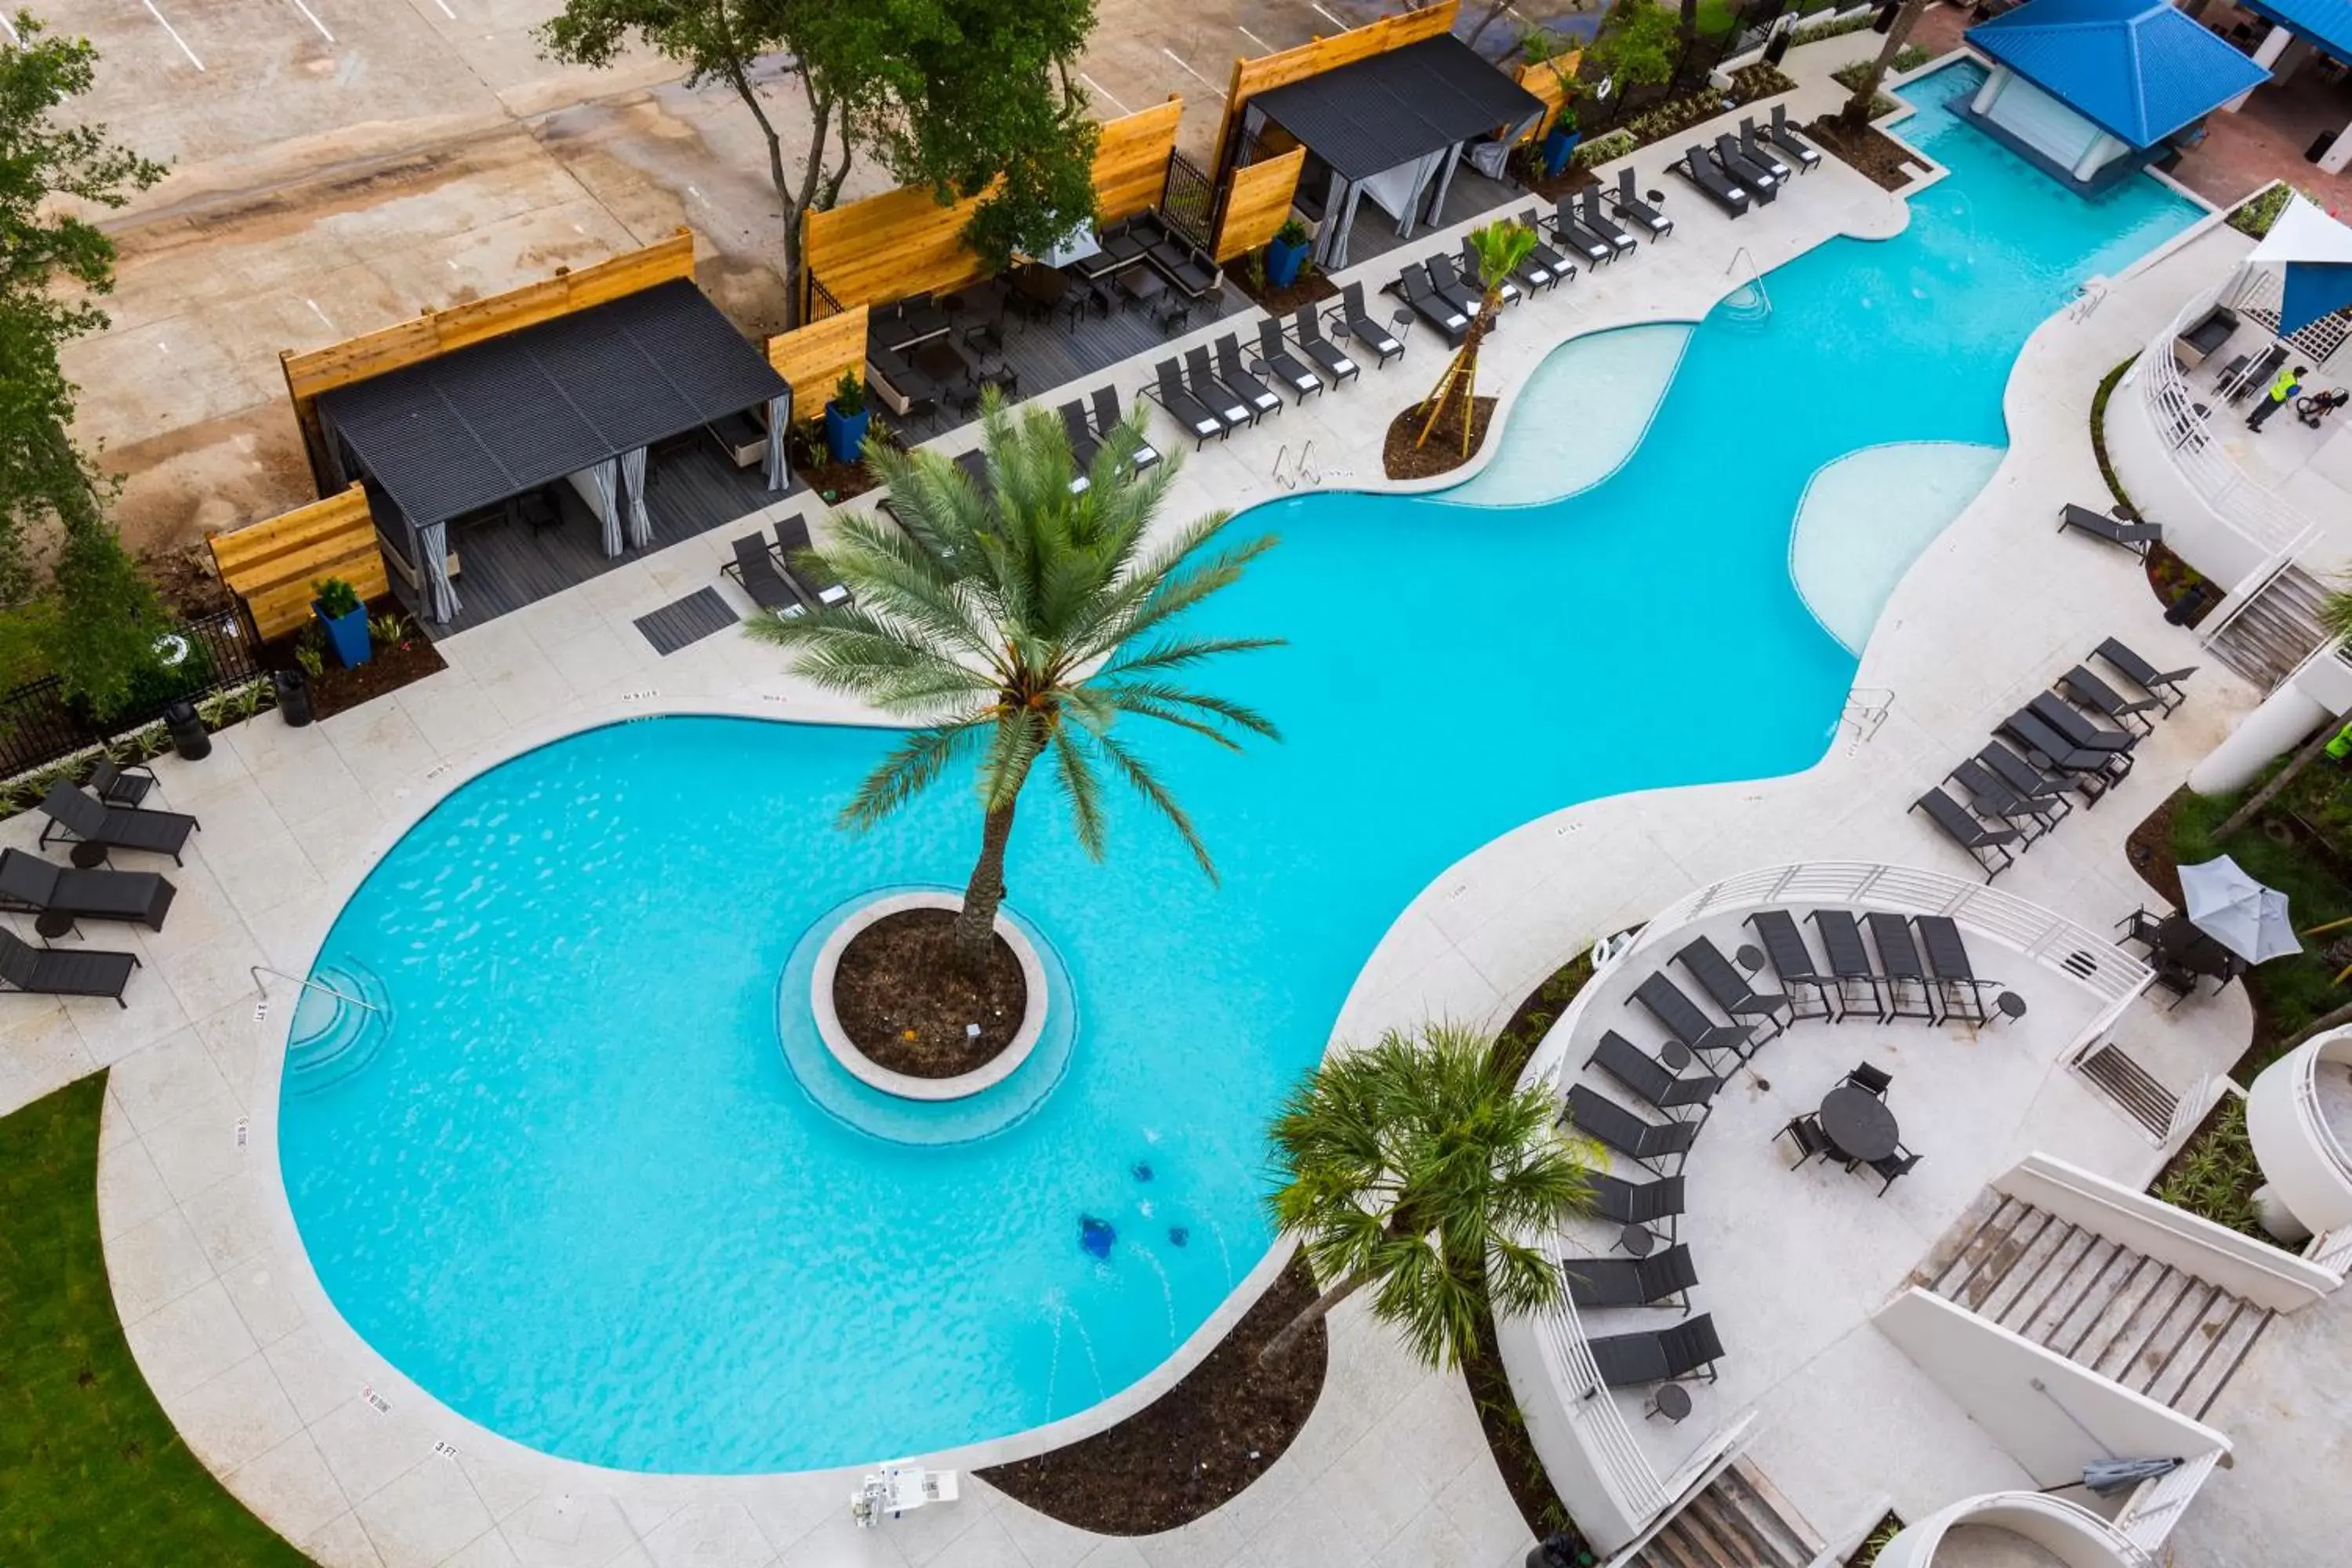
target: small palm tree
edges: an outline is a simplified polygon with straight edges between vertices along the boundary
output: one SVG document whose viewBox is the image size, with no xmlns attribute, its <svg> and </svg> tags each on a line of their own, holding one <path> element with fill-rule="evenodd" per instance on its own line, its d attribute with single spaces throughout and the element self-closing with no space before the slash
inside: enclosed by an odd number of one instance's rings
<svg viewBox="0 0 2352 1568">
<path fill-rule="evenodd" d="M 1103 777 L 1123 780 L 1172 824 L 1205 873 L 1214 878 L 1213 860 L 1181 805 L 1117 728 L 1120 718 L 1155 719 L 1238 751 L 1237 732 L 1278 739 L 1275 725 L 1247 707 L 1183 685 L 1181 674 L 1223 654 L 1276 646 L 1278 639 L 1186 637 L 1176 629 L 1182 614 L 1234 583 L 1274 538 L 1223 542 L 1231 514 L 1213 511 L 1152 542 L 1146 539 L 1172 479 L 1172 459 L 1136 474 L 1130 458 L 1142 443 L 1141 415 L 1108 434 L 1078 493 L 1072 449 L 1059 423 L 1039 409 L 1010 416 L 992 392 L 982 411 L 987 483 L 978 484 L 937 452 L 868 446 L 866 459 L 887 486 L 898 525 L 845 512 L 834 520 L 835 545 L 814 554 L 850 591 L 849 600 L 792 617 L 757 616 L 751 634 L 793 653 L 798 672 L 916 725 L 860 784 L 839 820 L 850 831 L 874 827 L 964 761 L 975 762 L 982 841 L 956 924 L 957 952 L 971 964 L 984 959 L 1005 889 L 1003 872 L 1017 800 L 1035 766 L 1050 759 L 1082 848 L 1099 860 L 1107 843 Z"/>
<path fill-rule="evenodd" d="M 1847 130 L 1858 132 L 1867 126 L 1884 79 L 1894 59 L 1906 43 L 1915 26 L 1926 7 L 1927 0 L 1905 0 L 1895 16 L 1879 52 L 1839 114 L 1839 123 Z"/>
<path fill-rule="evenodd" d="M 1589 1210 L 1595 1151 L 1556 1131 L 1554 1101 L 1541 1087 L 1517 1088 L 1494 1060 L 1490 1037 L 1442 1022 L 1412 1034 L 1391 1030 L 1367 1050 L 1334 1054 L 1294 1090 L 1270 1129 L 1282 1184 L 1267 1201 L 1278 1230 L 1297 1237 L 1324 1291 L 1260 1352 L 1269 1365 L 1287 1352 L 1306 1331 L 1356 1291 L 1377 1284 L 1373 1315 L 1398 1327 L 1419 1355 L 1432 1366 L 1451 1366 L 1476 1353 L 1477 1325 L 1483 1310 L 1517 1316 L 1557 1305 L 1564 1290 L 1560 1268 L 1545 1242 L 1563 1220 Z"/>
<path fill-rule="evenodd" d="M 1470 452 L 1477 358 L 1482 341 L 1501 305 L 1504 286 L 1532 253 L 1538 238 L 1531 228 L 1507 218 L 1471 232 L 1468 238 L 1476 263 L 1482 299 L 1458 349 L 1428 398 L 1418 408 L 1427 412 L 1415 443 L 1416 447 L 1426 443 L 1446 409 L 1458 399 L 1461 406 L 1462 452 L 1465 458 Z"/>
</svg>

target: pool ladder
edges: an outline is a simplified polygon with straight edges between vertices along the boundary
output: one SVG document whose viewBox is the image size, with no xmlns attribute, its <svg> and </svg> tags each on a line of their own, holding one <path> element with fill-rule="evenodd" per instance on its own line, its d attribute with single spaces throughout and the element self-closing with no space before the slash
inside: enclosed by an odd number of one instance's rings
<svg viewBox="0 0 2352 1568">
<path fill-rule="evenodd" d="M 1895 695 L 1891 689 L 1873 689 L 1854 688 L 1848 693 L 1840 720 L 1841 724 L 1850 723 L 1854 727 L 1855 738 L 1848 752 L 1874 739 L 1887 719 Z"/>
<path fill-rule="evenodd" d="M 344 1002 L 379 1015 L 384 1010 L 379 1005 L 348 994 L 315 980 L 300 976 L 267 965 L 251 965 L 249 972 L 260 994 L 267 999 L 267 989 L 260 977 L 264 973 L 293 981 L 299 986 L 319 991 Z"/>
<path fill-rule="evenodd" d="M 1732 305 L 1732 311 L 1742 319 L 1760 321 L 1772 314 L 1772 305 L 1759 266 L 1748 247 L 1743 245 L 1737 249 L 1725 269 L 1725 276 L 1732 276 L 1744 258 L 1747 265 L 1747 281 L 1744 287 L 1752 291 L 1755 302 L 1753 307 Z"/>
<path fill-rule="evenodd" d="M 1286 442 L 1279 448 L 1270 472 L 1270 478 L 1279 487 L 1286 490 L 1296 489 L 1302 483 L 1313 484 L 1320 482 L 1322 475 L 1308 466 L 1314 444 L 1311 437 L 1304 443 L 1287 475 L 1284 469 L 1284 462 L 1289 452 Z"/>
</svg>

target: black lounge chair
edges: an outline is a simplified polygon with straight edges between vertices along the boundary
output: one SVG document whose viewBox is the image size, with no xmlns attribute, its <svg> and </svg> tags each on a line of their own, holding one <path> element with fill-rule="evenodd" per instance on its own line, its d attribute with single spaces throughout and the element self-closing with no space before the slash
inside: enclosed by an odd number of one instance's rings
<svg viewBox="0 0 2352 1568">
<path fill-rule="evenodd" d="M 196 816 L 164 811 L 106 805 L 62 779 L 52 785 L 39 806 L 49 820 L 38 838 L 39 847 L 46 848 L 53 839 L 93 844 L 106 850 L 121 849 L 168 855 L 178 865 L 188 838 L 199 826 Z"/>
<path fill-rule="evenodd" d="M 1457 274 L 1454 258 L 1442 255 L 1432 259 L 1433 281 L 1437 280 L 1437 265 L 1442 261 L 1447 273 L 1453 276 L 1460 287 L 1484 297 L 1480 282 L 1480 265 L 1474 247 L 1465 236 L 1459 253 L 1459 269 Z M 1496 290 L 1504 305 L 1508 306 L 1523 302 L 1527 295 L 1513 278 L 1505 278 Z"/>
<path fill-rule="evenodd" d="M 1559 245 L 1591 265 L 1599 266 L 1614 260 L 1615 249 L 1607 239 L 1587 228 L 1576 210 L 1572 195 L 1562 195 L 1558 201 L 1549 226 Z"/>
<path fill-rule="evenodd" d="M 1992 741 L 1979 752 L 1976 760 L 1990 773 L 2015 792 L 2021 800 L 2037 809 L 2051 811 L 2054 818 L 2065 816 L 2073 807 L 2063 793 L 2074 785 L 2070 778 L 2044 771 L 1998 741 Z"/>
<path fill-rule="evenodd" d="M 1416 315 L 1444 337 L 1450 346 L 1458 346 L 1468 330 L 1469 317 L 1433 288 L 1425 268 L 1417 263 L 1406 266 L 1391 288 Z"/>
<path fill-rule="evenodd" d="M 1759 910 L 1748 916 L 1746 922 L 1756 933 L 1773 970 L 1790 1000 L 1792 1020 L 1806 1017 L 1833 1018 L 1836 1015 L 1832 1005 L 1832 984 L 1818 972 L 1796 921 L 1784 910 Z M 1804 1005 L 1806 993 L 1811 992 L 1820 1010 L 1814 1013 Z"/>
<path fill-rule="evenodd" d="M 1587 1342 L 1604 1384 L 1612 1387 L 1639 1386 L 1686 1378 L 1703 1370 L 1706 1382 L 1716 1382 L 1714 1363 L 1725 1354 L 1708 1314 L 1700 1314 L 1660 1331 L 1605 1336 Z"/>
<path fill-rule="evenodd" d="M 1614 1030 L 1606 1031 L 1584 1066 L 1599 1068 L 1654 1109 L 1669 1112 L 1685 1105 L 1701 1109 L 1702 1120 L 1722 1079 L 1704 1073 L 1682 1077 L 1631 1043 Z"/>
<path fill-rule="evenodd" d="M 1291 339 L 1322 374 L 1336 384 L 1359 377 L 1361 369 L 1355 361 L 1324 336 L 1315 309 L 1311 305 L 1300 307 L 1292 319 Z M 1383 333 L 1382 340 L 1388 346 L 1388 353 L 1382 353 L 1378 346 L 1370 344 L 1379 363 L 1384 364 L 1387 357 L 1402 353 L 1402 346 Z"/>
<path fill-rule="evenodd" d="M 2073 744 L 2084 750 L 2118 753 L 2129 752 L 2136 745 L 2138 735 L 2131 731 L 2097 723 L 2082 711 L 2052 691 L 2038 694 L 2029 701 L 2028 709 Z"/>
<path fill-rule="evenodd" d="M 1441 250 L 1429 257 L 1424 264 L 1430 282 L 1439 295 L 1454 303 L 1467 316 L 1475 316 L 1485 305 L 1485 293 L 1474 271 L 1467 277 L 1457 271 L 1453 256 Z M 1516 303 L 1518 292 L 1507 280 L 1504 286 L 1504 304 Z"/>
<path fill-rule="evenodd" d="M 1864 947 L 1860 927 L 1853 914 L 1842 909 L 1815 910 L 1809 917 L 1821 936 L 1832 976 L 1837 984 L 1841 1022 L 1850 1010 L 1857 985 L 1867 996 L 1875 1020 L 1882 1023 L 1887 1020 L 1882 984 Z"/>
<path fill-rule="evenodd" d="M 1754 1025 L 1743 1023 L 1718 1024 L 1711 1019 L 1663 972 L 1652 973 L 1633 991 L 1633 997 L 1673 1037 L 1702 1056 L 1718 1050 L 1728 1050 L 1742 1063 L 1752 1054 Z"/>
<path fill-rule="evenodd" d="M 1571 279 L 1576 275 L 1576 264 L 1542 241 L 1543 226 L 1537 208 L 1529 207 L 1516 220 L 1538 238 L 1522 275 L 1532 279 L 1539 275 L 1546 280 L 1540 286 L 1555 289 L 1559 283 Z"/>
<path fill-rule="evenodd" d="M 1889 1018 L 1915 1017 L 1933 1024 L 1939 1021 L 1933 987 L 1907 921 L 1900 915 L 1884 911 L 1872 911 L 1863 920 L 1877 954 L 1878 968 L 1885 980 Z M 1921 1004 L 1916 1011 L 1906 1006 L 1906 989 Z"/>
<path fill-rule="evenodd" d="M 1228 437 L 1231 426 L 1217 414 L 1197 401 L 1181 382 L 1174 359 L 1161 360 L 1155 368 L 1156 383 L 1141 388 L 1139 395 L 1156 400 L 1170 417 L 1194 437 L 1197 450 L 1212 435 L 1221 439 Z"/>
<path fill-rule="evenodd" d="M 1736 138 L 1728 133 L 1720 133 L 1716 137 L 1712 150 L 1715 161 L 1727 177 L 1749 191 L 1759 203 L 1769 204 L 1777 199 L 1780 182 L 1771 166 L 1751 159 L 1744 153 Z"/>
<path fill-rule="evenodd" d="M 808 607 L 788 579 L 780 572 L 765 538 L 756 533 L 732 541 L 733 560 L 721 565 L 722 574 L 732 577 L 761 609 L 783 617 L 805 614 Z"/>
<path fill-rule="evenodd" d="M 2044 768 L 2053 768 L 2075 778 L 2089 805 L 2129 771 L 2132 758 L 2126 752 L 2090 750 L 2074 745 L 2029 708 L 2013 713 L 2001 724 L 2001 731 L 2025 747 L 2029 760 Z"/>
<path fill-rule="evenodd" d="M 1614 254 L 1621 257 L 1632 255 L 1639 247 L 1635 237 L 1613 221 L 1603 210 L 1598 187 L 1589 187 L 1573 198 L 1578 202 L 1577 214 L 1583 227 L 1610 244 Z"/>
<path fill-rule="evenodd" d="M 2059 684 L 2067 696 L 2119 724 L 2137 725 L 2142 734 L 2153 733 L 2154 722 L 2147 715 L 2149 710 L 2163 711 L 2161 700 L 2152 697 L 2139 700 L 2127 700 L 2083 665 L 2074 666 L 2060 677 Z"/>
<path fill-rule="evenodd" d="M 1969 804 L 1981 816 L 2001 822 L 2017 829 L 2022 837 L 2021 848 L 2028 847 L 2053 828 L 2068 805 L 2059 796 L 2025 796 L 1976 759 L 1963 760 L 1946 777 L 1948 781 L 1958 783 L 1969 796 Z"/>
<path fill-rule="evenodd" d="M 1738 135 L 1738 145 L 1744 158 L 1751 164 L 1771 173 L 1777 184 L 1784 185 L 1795 176 L 1796 171 L 1780 158 L 1775 151 L 1759 142 L 1753 116 L 1742 118 Z"/>
<path fill-rule="evenodd" d="M 1204 405 L 1231 428 L 1255 425 L 1265 410 L 1255 404 L 1244 390 L 1228 385 L 1213 369 L 1208 348 L 1194 346 L 1183 353 L 1184 384 L 1196 401 Z"/>
<path fill-rule="evenodd" d="M 1099 441 L 1088 426 L 1083 405 L 1074 399 L 1060 405 L 1057 410 L 1071 452 L 1074 463 L 1081 473 L 1090 470 L 1100 450 Z"/>
<path fill-rule="evenodd" d="M 0 985 L 24 993 L 47 995 L 106 997 L 127 1008 L 122 997 L 131 971 L 140 965 L 140 959 L 133 953 L 96 950 L 34 949 L 10 931 L 0 930 Z"/>
<path fill-rule="evenodd" d="M 1729 177 L 1713 163 L 1702 147 L 1693 143 L 1670 167 L 1695 185 L 1724 212 L 1735 219 L 1749 211 L 1753 199 L 1748 191 Z"/>
<path fill-rule="evenodd" d="M 2108 637 L 2095 650 L 2095 655 L 2163 703 L 2168 713 L 2186 700 L 2180 685 L 2199 667 L 2192 666 L 2162 672 L 2119 640 Z"/>
<path fill-rule="evenodd" d="M 1932 823 L 1950 840 L 1970 854 L 1983 870 L 1988 884 L 2013 863 L 2014 858 L 2007 847 L 2021 838 L 2016 828 L 1986 826 L 1939 787 L 1932 787 L 1915 801 L 1912 811 L 1925 810 Z"/>
<path fill-rule="evenodd" d="M 1788 1138 L 1801 1156 L 1792 1170 L 1801 1168 L 1817 1155 L 1827 1155 L 1835 1159 L 1834 1147 L 1821 1126 L 1816 1112 L 1806 1112 L 1790 1120 L 1774 1137 Z"/>
<path fill-rule="evenodd" d="M 1946 1018 L 1960 1013 L 1980 1026 L 1987 1021 L 1980 993 L 1989 983 L 1976 978 L 1959 928 L 1950 917 L 1921 915 L 1912 920 L 1925 951 L 1928 973 L 1940 989 Z"/>
<path fill-rule="evenodd" d="M 1339 305 L 1332 308 L 1328 315 L 1346 331 L 1349 341 L 1375 354 L 1377 368 L 1402 355 L 1404 349 L 1401 331 L 1390 328 L 1410 325 L 1403 312 L 1386 328 L 1372 319 L 1361 282 L 1351 282 L 1342 287 Z M 1302 309 L 1302 318 L 1312 320 L 1312 310 Z"/>
<path fill-rule="evenodd" d="M 854 595 L 814 547 L 805 518 L 796 514 L 777 521 L 773 530 L 778 555 L 785 575 L 807 599 L 821 607 L 850 604 Z"/>
<path fill-rule="evenodd" d="M 152 770 L 143 764 L 119 765 L 110 759 L 101 756 L 93 762 L 88 787 L 104 805 L 138 807 L 156 785 L 157 780 Z"/>
<path fill-rule="evenodd" d="M 1282 397 L 1247 367 L 1242 360 L 1237 334 L 1226 332 L 1214 341 L 1213 351 L 1218 380 L 1230 390 L 1241 394 L 1260 416 L 1269 413 L 1279 414 L 1285 406 Z"/>
<path fill-rule="evenodd" d="M 90 919 L 131 921 L 160 931 L 175 893 L 173 885 L 156 873 L 62 868 L 13 847 L 0 851 L 0 909 L 37 915 L 61 916 L 69 921 Z"/>
<path fill-rule="evenodd" d="M 1785 104 L 1774 103 L 1766 133 L 1774 146 L 1798 160 L 1801 166 L 1808 172 L 1821 164 L 1822 153 L 1797 135 L 1787 118 Z"/>
<path fill-rule="evenodd" d="M 1906 1174 L 1920 1163 L 1921 1155 L 1906 1150 L 1898 1144 L 1896 1152 L 1868 1163 L 1871 1169 L 1884 1179 L 1880 1197 L 1884 1197 L 1896 1180 Z"/>
<path fill-rule="evenodd" d="M 1290 353 L 1279 324 L 1271 317 L 1258 322 L 1260 364 L 1281 384 L 1287 387 L 1295 400 L 1303 403 L 1307 397 L 1325 390 L 1323 379 Z"/>
<path fill-rule="evenodd" d="M 1675 1229 L 1674 1221 L 1684 1212 L 1685 1197 L 1685 1178 L 1679 1175 L 1657 1178 L 1645 1183 L 1632 1183 L 1609 1173 L 1595 1172 L 1590 1175 L 1594 1215 L 1621 1226 L 1652 1226 L 1661 1220 L 1667 1222 L 1670 1234 Z"/>
<path fill-rule="evenodd" d="M 1706 937 L 1701 936 L 1687 943 L 1673 958 L 1685 969 L 1719 1009 L 1736 1021 L 1760 1020 L 1770 1027 L 1765 1040 L 1780 1032 L 1787 1025 L 1780 1016 L 1783 1010 L 1793 1010 L 1792 999 L 1785 994 L 1758 993 L 1748 977 L 1739 972 Z"/>
<path fill-rule="evenodd" d="M 2063 532 L 2071 528 L 2127 549 L 2145 557 L 2150 545 L 2161 542 L 2162 530 L 2158 524 L 2123 521 L 2071 503 L 2064 503 L 2060 510 L 2058 531 Z"/>
<path fill-rule="evenodd" d="M 1639 226 L 1654 243 L 1671 235 L 1675 229 L 1673 220 L 1642 199 L 1636 189 L 1634 170 L 1629 164 L 1620 168 L 1618 184 L 1610 198 L 1616 215 Z"/>
<path fill-rule="evenodd" d="M 1097 389 L 1091 395 L 1097 432 L 1103 440 L 1112 440 L 1112 433 L 1127 422 L 1115 386 L 1107 385 Z M 1128 460 L 1133 472 L 1139 473 L 1161 462 L 1161 455 L 1147 441 L 1139 439 L 1133 450 L 1128 454 Z"/>
<path fill-rule="evenodd" d="M 1576 1083 L 1570 1088 L 1563 1119 L 1591 1137 L 1656 1173 L 1655 1161 L 1670 1155 L 1679 1159 L 1686 1154 L 1696 1137 L 1700 1123 L 1677 1120 L 1655 1124 L 1584 1085 Z"/>
<path fill-rule="evenodd" d="M 1698 1283 L 1687 1246 L 1677 1244 L 1645 1258 L 1562 1258 L 1560 1262 L 1572 1304 L 1580 1308 L 1642 1307 L 1670 1304 L 1679 1306 L 1686 1316 L 1691 1310 L 1688 1291 Z"/>
</svg>

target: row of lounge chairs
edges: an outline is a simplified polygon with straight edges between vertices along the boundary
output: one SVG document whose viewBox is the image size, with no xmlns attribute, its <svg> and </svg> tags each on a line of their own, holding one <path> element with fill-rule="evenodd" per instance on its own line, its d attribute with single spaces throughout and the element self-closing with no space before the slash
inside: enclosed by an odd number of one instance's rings
<svg viewBox="0 0 2352 1568">
<path fill-rule="evenodd" d="M 1937 1025 L 1956 1019 L 1980 1026 L 1989 1020 L 1983 995 L 1999 984 L 1977 976 L 1958 924 L 1947 916 L 1903 916 L 1897 913 L 1823 908 L 1806 917 L 1822 941 L 1825 963 L 1817 966 L 1797 919 L 1786 910 L 1758 910 L 1745 922 L 1756 935 L 1793 1016 L 1843 1022 L 1866 1009 L 1878 1024 L 1908 1017 Z"/>
<path fill-rule="evenodd" d="M 732 541 L 733 559 L 721 566 L 722 574 L 733 579 L 761 609 L 782 616 L 797 616 L 813 608 L 850 603 L 851 592 L 814 552 L 805 519 L 798 514 L 776 521 L 772 542 L 755 532 Z"/>
<path fill-rule="evenodd" d="M 1154 379 L 1139 390 L 1139 395 L 1155 403 L 1200 446 L 1213 437 L 1222 440 L 1282 409 L 1285 390 L 1296 402 L 1356 379 L 1361 371 L 1356 359 L 1323 331 L 1327 319 L 1336 332 L 1383 366 L 1404 353 L 1402 337 L 1370 318 L 1360 283 L 1344 287 L 1339 300 L 1319 315 L 1314 305 L 1302 306 L 1291 316 L 1288 330 L 1270 317 L 1257 323 L 1257 353 L 1248 358 L 1236 332 L 1225 332 L 1211 345 L 1195 345 L 1154 365 Z M 1102 425 L 1105 394 L 1097 392 L 1097 434 L 1109 426 Z"/>
<path fill-rule="evenodd" d="M 1672 166 L 1728 216 L 1737 218 L 1756 205 L 1771 203 L 1799 170 L 1809 172 L 1820 164 L 1821 153 L 1797 135 L 1786 119 L 1785 107 L 1775 104 L 1769 127 L 1760 133 L 1752 117 L 1743 118 L 1738 136 L 1718 133 L 1711 147 L 1694 143 Z M 1797 159 L 1793 167 L 1781 154 Z"/>
<path fill-rule="evenodd" d="M 2137 698 L 2119 692 L 2084 661 L 2061 675 L 2054 689 L 2039 694 L 2002 722 L 1996 738 L 1975 757 L 1955 766 L 1944 782 L 1958 784 L 1969 799 L 1965 805 L 1938 784 L 1913 803 L 1947 838 L 1971 855 L 1990 881 L 2071 811 L 2068 791 L 2081 796 L 2086 808 L 2129 773 L 2137 742 L 2154 730 L 2150 713 L 2168 714 L 2180 700 L 2180 685 L 2196 667 L 2161 672 L 2112 637 L 2093 652 L 2142 691 Z"/>
<path fill-rule="evenodd" d="M 155 873 L 83 864 L 65 868 L 14 847 L 0 850 L 0 910 L 34 916 L 44 935 L 65 935 L 84 921 L 115 921 L 161 931 L 177 891 L 172 882 Z M 53 840 L 74 844 L 77 862 L 122 850 L 170 855 L 176 865 L 199 823 L 194 816 L 140 805 L 156 784 L 152 771 L 100 763 L 87 790 L 62 780 L 53 784 L 39 805 L 48 820 L 38 841 L 46 848 Z M 122 994 L 141 961 L 135 953 L 98 950 L 35 948 L 12 932 L 0 928 L 0 988 L 43 995 L 103 997 L 127 1006 Z"/>
</svg>

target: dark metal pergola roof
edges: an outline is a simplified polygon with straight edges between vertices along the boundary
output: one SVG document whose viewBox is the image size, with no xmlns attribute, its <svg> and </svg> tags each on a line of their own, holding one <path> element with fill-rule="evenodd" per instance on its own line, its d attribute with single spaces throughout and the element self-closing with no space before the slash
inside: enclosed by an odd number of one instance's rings
<svg viewBox="0 0 2352 1568">
<path fill-rule="evenodd" d="M 416 526 L 444 521 L 788 393 L 784 381 L 690 281 L 677 279 L 321 395 L 321 416 Z"/>
<path fill-rule="evenodd" d="M 1543 109 L 1543 102 L 1449 34 L 1417 42 L 1250 97 L 1247 104 L 1296 138 L 1344 178 L 1359 181 L 1496 130 L 1522 123 Z"/>
</svg>

